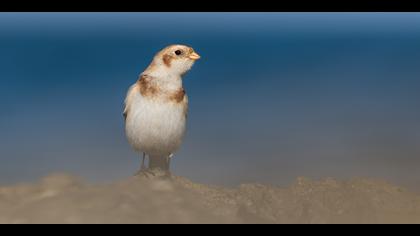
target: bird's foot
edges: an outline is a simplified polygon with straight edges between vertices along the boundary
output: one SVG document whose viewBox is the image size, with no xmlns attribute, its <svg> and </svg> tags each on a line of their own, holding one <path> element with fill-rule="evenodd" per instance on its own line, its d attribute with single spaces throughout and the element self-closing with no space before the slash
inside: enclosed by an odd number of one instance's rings
<svg viewBox="0 0 420 236">
<path fill-rule="evenodd" d="M 140 177 L 149 179 L 153 179 L 157 178 L 162 179 L 168 179 L 172 176 L 170 171 L 160 170 L 162 169 L 154 169 L 146 168 L 144 169 L 140 169 L 135 175 L 136 177 Z"/>
</svg>

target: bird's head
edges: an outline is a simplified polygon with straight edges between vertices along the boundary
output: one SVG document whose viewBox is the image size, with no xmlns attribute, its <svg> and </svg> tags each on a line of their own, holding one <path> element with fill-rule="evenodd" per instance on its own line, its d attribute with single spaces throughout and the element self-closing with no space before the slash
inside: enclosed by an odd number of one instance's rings
<svg viewBox="0 0 420 236">
<path fill-rule="evenodd" d="M 181 76 L 190 70 L 196 60 L 200 59 L 200 56 L 195 52 L 193 48 L 183 45 L 170 45 L 157 53 L 148 69 L 158 71 L 163 73 L 164 72 L 170 75 Z"/>
</svg>

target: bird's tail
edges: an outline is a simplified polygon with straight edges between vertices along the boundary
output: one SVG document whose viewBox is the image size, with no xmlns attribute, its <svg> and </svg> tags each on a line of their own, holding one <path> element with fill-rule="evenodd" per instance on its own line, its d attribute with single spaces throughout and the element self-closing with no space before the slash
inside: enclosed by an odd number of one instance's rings
<svg viewBox="0 0 420 236">
<path fill-rule="evenodd" d="M 160 156 L 154 155 L 156 156 L 150 155 L 149 158 L 149 169 L 160 169 L 164 171 L 169 171 L 170 167 L 170 160 L 169 156 Z"/>
</svg>

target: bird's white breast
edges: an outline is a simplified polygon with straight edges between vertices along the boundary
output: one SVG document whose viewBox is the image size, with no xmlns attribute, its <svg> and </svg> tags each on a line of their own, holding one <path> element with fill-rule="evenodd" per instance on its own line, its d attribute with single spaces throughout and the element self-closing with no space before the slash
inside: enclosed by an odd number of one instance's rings
<svg viewBox="0 0 420 236">
<path fill-rule="evenodd" d="M 186 103 L 179 103 L 164 101 L 157 99 L 152 99 L 142 96 L 138 91 L 132 91 L 127 98 L 127 106 L 126 133 L 129 142 L 136 151 L 148 153 L 150 155 L 168 155 L 176 151 L 179 147 L 182 141 L 185 132 L 186 120 Z"/>
</svg>

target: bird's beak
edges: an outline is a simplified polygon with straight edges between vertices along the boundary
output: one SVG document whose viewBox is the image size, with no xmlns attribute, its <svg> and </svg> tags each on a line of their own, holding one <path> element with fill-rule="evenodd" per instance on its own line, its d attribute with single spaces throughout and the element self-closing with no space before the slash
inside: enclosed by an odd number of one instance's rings
<svg viewBox="0 0 420 236">
<path fill-rule="evenodd" d="M 202 57 L 195 52 L 192 52 L 189 56 L 189 58 L 193 60 L 197 60 L 201 58 Z"/>
</svg>

